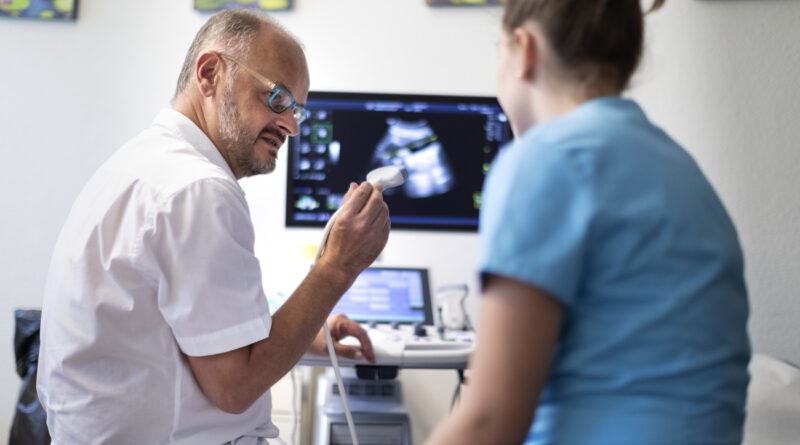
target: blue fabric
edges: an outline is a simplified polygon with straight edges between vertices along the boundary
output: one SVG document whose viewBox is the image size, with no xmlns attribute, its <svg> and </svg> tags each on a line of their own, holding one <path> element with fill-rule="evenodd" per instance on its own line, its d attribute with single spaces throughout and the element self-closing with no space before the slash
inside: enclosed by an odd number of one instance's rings
<svg viewBox="0 0 800 445">
<path fill-rule="evenodd" d="M 749 308 L 743 274 L 743 259 L 735 229 L 718 197 L 690 155 L 658 128 L 652 125 L 635 102 L 615 97 L 591 100 L 567 115 L 534 127 L 500 153 L 489 172 L 484 191 L 480 225 L 482 276 L 499 275 L 526 282 L 551 294 L 565 305 L 566 317 L 550 374 L 527 443 L 569 445 L 741 444 L 750 350 L 746 327 Z"/>
</svg>

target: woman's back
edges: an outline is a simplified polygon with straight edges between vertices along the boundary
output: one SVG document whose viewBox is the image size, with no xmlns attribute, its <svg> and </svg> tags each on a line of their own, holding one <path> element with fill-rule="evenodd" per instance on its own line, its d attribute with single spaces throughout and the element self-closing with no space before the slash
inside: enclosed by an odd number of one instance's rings
<svg viewBox="0 0 800 445">
<path fill-rule="evenodd" d="M 636 103 L 620 98 L 636 68 L 644 42 L 644 14 L 639 0 L 507 0 L 498 47 L 497 96 L 518 139 L 498 156 L 485 182 L 480 219 L 482 300 L 477 347 L 471 361 L 470 389 L 454 412 L 431 436 L 430 444 L 487 443 L 517 444 L 525 440 L 533 444 L 594 445 L 646 445 L 741 444 L 750 345 L 746 330 L 748 309 L 741 248 L 733 225 L 718 197 L 690 155 L 648 120 Z M 653 0 L 651 11 L 663 6 L 664 0 Z"/>
<path fill-rule="evenodd" d="M 532 443 L 613 444 L 739 443 L 741 435 L 750 348 L 745 329 L 748 309 L 741 254 L 736 233 L 721 203 L 691 157 L 682 148 L 649 122 L 637 104 L 617 97 L 588 101 L 568 115 L 536 126 L 503 153 L 489 174 L 484 202 L 482 272 L 514 278 L 545 290 L 565 305 L 564 323 L 546 389 L 542 393 L 531 436 Z"/>
</svg>

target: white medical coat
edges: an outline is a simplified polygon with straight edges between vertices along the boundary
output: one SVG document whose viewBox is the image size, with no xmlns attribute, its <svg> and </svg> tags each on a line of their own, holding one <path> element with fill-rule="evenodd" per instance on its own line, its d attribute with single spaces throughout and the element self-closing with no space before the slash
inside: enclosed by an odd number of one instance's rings
<svg viewBox="0 0 800 445">
<path fill-rule="evenodd" d="M 195 380 L 185 355 L 202 356 L 226 352 L 258 341 L 270 335 L 271 319 L 263 290 L 260 266 L 253 252 L 254 232 L 244 194 L 230 169 L 210 139 L 185 116 L 169 108 L 159 113 L 153 125 L 121 148 L 94 174 L 75 202 L 55 246 L 45 289 L 38 381 L 39 397 L 47 412 L 49 429 L 56 445 L 100 443 L 127 444 L 222 444 L 257 428 L 278 433 L 269 422 L 271 402 L 268 391 L 245 412 L 236 416 L 219 410 L 204 395 Z"/>
</svg>

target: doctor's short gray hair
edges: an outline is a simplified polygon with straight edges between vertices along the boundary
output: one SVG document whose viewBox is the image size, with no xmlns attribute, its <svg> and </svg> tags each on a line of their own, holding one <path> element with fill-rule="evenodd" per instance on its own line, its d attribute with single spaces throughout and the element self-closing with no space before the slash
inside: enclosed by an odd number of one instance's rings
<svg viewBox="0 0 800 445">
<path fill-rule="evenodd" d="M 275 20 L 265 13 L 253 10 L 239 9 L 229 9 L 217 13 L 210 17 L 197 33 L 188 51 L 179 76 L 173 100 L 185 90 L 191 82 L 191 78 L 198 58 L 203 51 L 213 48 L 244 60 L 249 46 L 256 35 L 265 27 L 277 32 L 295 42 L 298 46 L 302 47 L 297 39 L 293 36 Z M 233 65 L 230 69 L 234 75 L 238 66 Z"/>
</svg>

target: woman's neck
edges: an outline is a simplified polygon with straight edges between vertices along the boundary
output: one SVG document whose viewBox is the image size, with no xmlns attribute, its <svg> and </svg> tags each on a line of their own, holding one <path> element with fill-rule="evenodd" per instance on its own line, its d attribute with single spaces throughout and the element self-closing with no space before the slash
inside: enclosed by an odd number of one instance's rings
<svg viewBox="0 0 800 445">
<path fill-rule="evenodd" d="M 563 91 L 554 91 L 551 89 L 534 89 L 532 92 L 532 100 L 536 124 L 545 122 L 560 117 L 569 113 L 579 106 L 588 99 L 567 93 Z"/>
<path fill-rule="evenodd" d="M 530 91 L 530 102 L 532 106 L 530 118 L 527 126 L 515 130 L 521 130 L 521 134 L 531 127 L 568 114 L 587 101 L 600 97 L 618 96 L 620 92 L 613 88 L 590 88 L 572 83 L 562 82 L 547 82 L 534 86 Z"/>
</svg>

